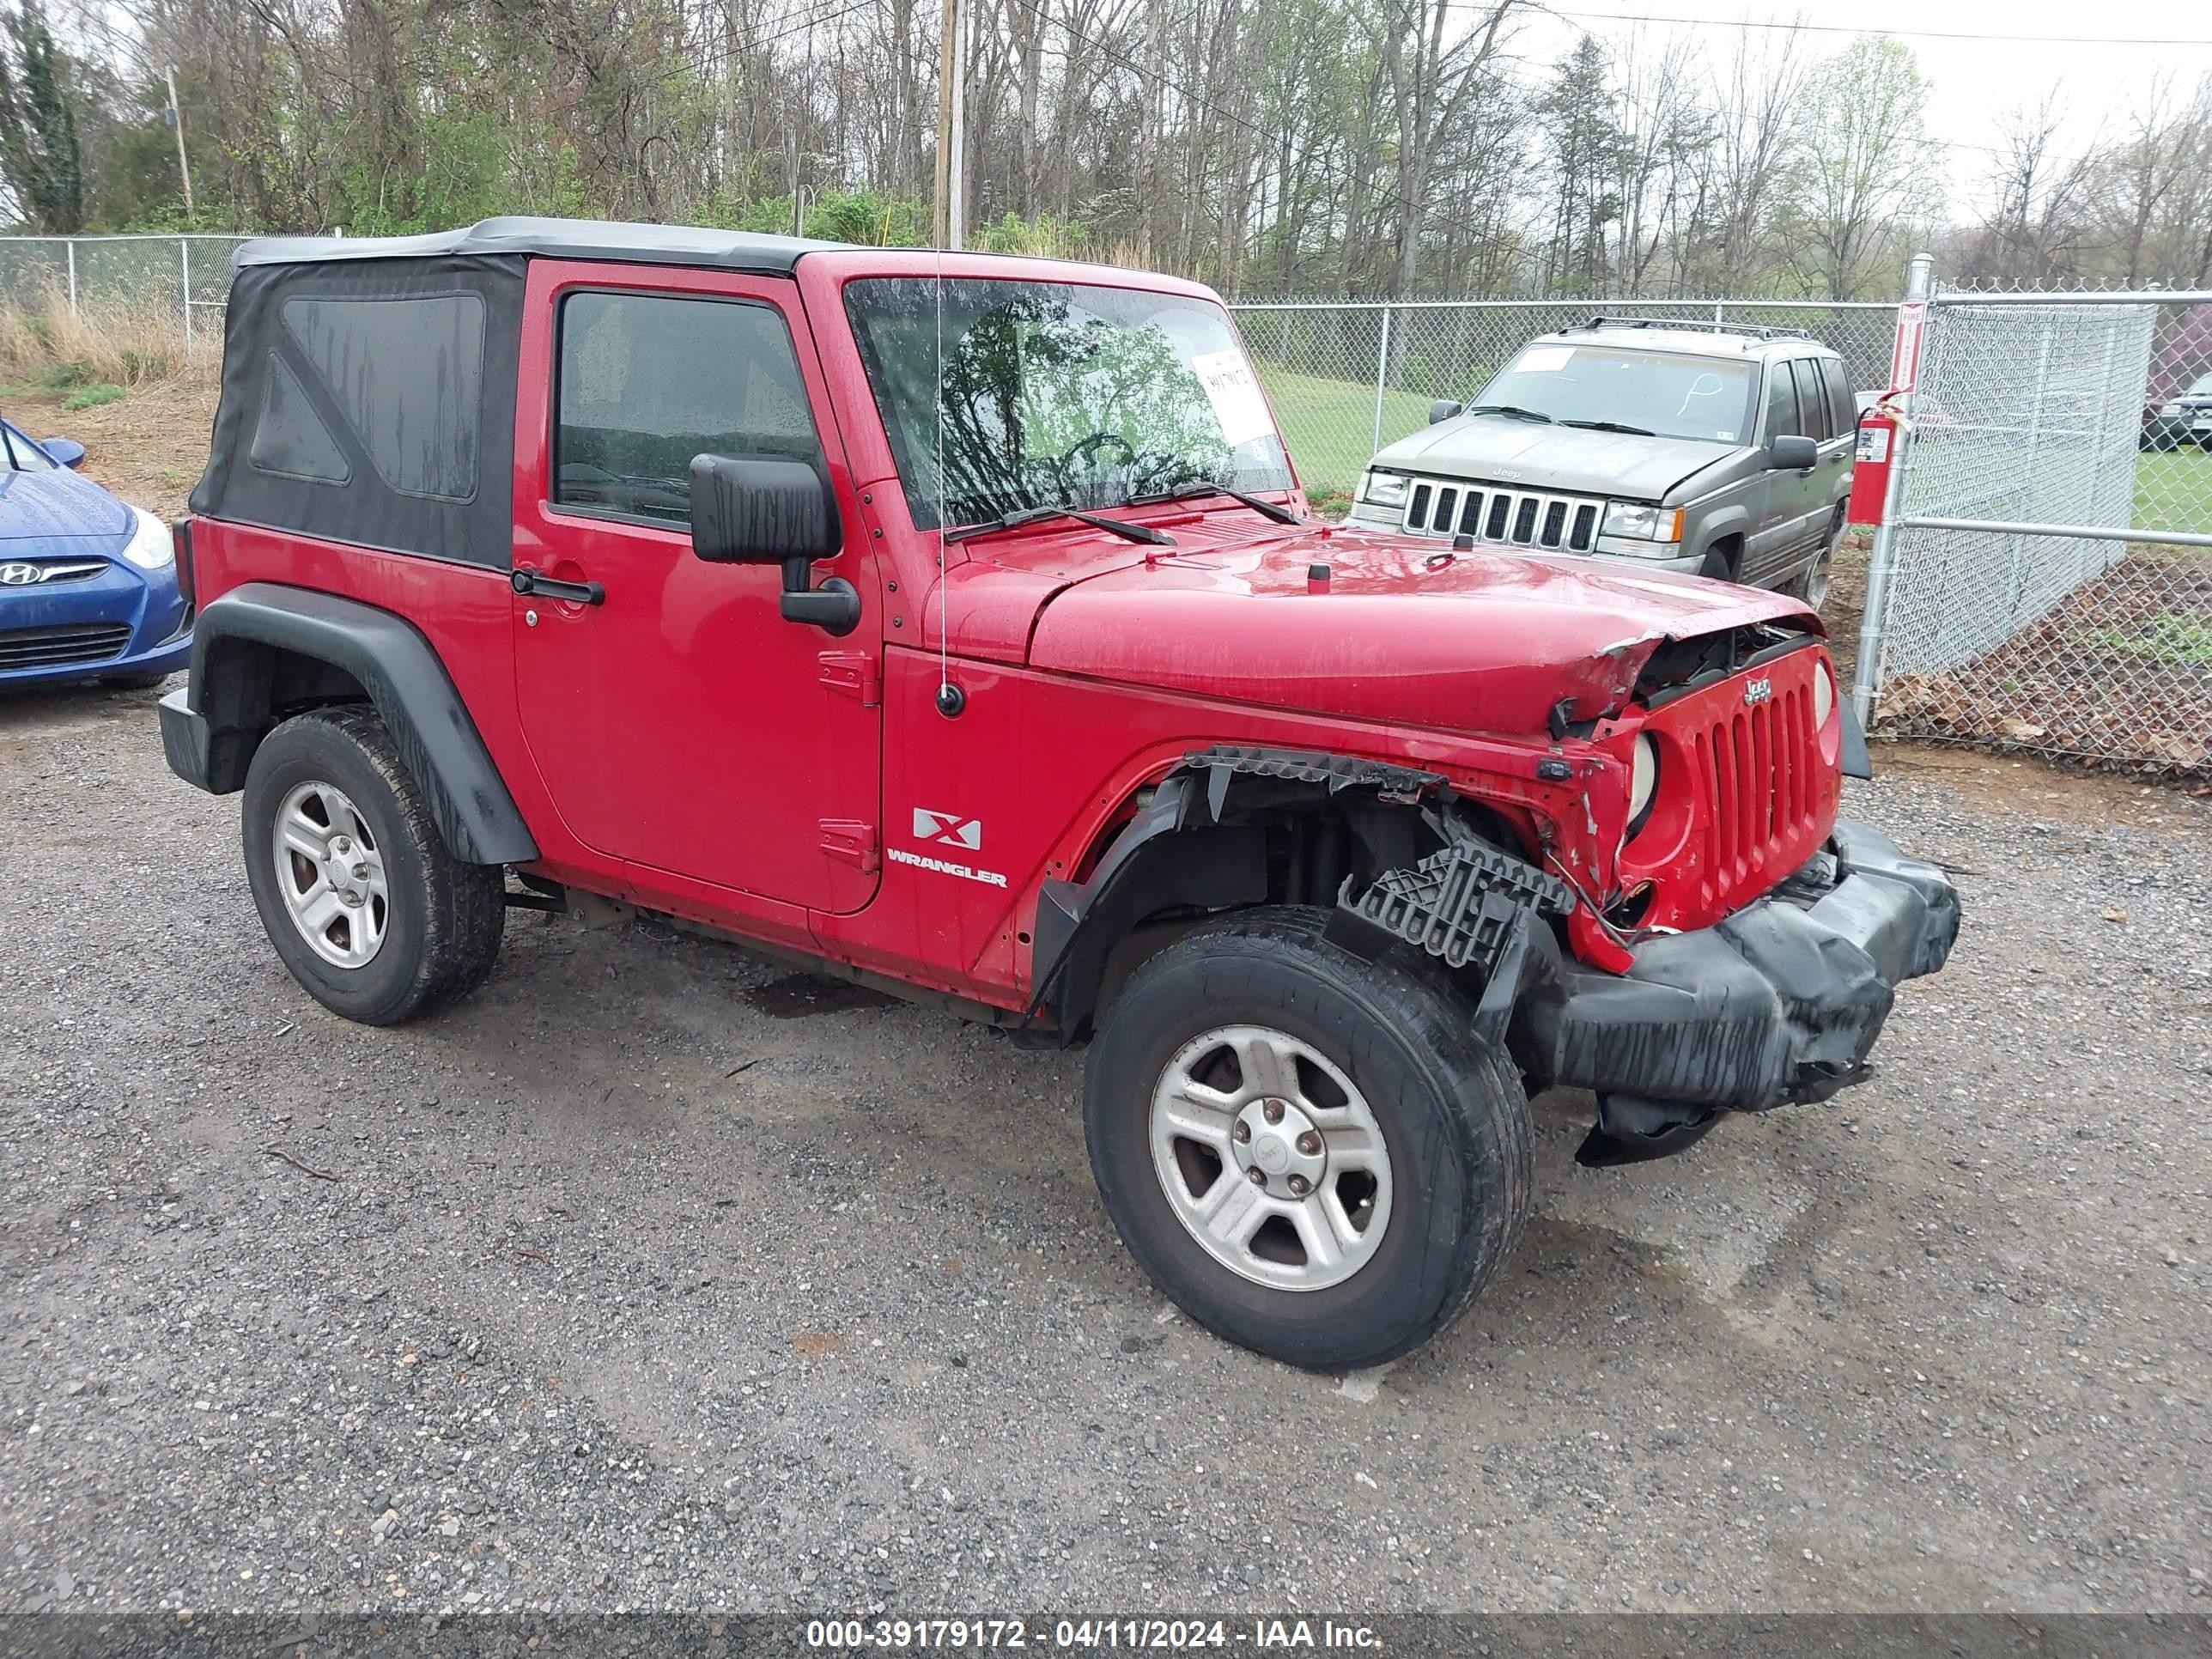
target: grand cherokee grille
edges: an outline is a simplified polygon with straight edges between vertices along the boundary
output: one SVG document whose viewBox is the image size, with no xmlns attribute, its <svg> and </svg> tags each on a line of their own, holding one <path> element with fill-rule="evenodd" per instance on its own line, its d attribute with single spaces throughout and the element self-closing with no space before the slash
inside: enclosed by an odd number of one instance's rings
<svg viewBox="0 0 2212 1659">
<path fill-rule="evenodd" d="M 0 672 L 15 669 L 95 663 L 120 654 L 129 641 L 131 628 L 124 622 L 0 629 Z"/>
<path fill-rule="evenodd" d="M 1437 482 L 1419 482 L 1413 485 L 1401 524 L 1406 532 L 1425 536 L 1455 537 L 1465 534 L 1481 543 L 1567 552 L 1587 552 L 1592 549 L 1598 530 L 1600 502 L 1546 493 Z"/>
</svg>

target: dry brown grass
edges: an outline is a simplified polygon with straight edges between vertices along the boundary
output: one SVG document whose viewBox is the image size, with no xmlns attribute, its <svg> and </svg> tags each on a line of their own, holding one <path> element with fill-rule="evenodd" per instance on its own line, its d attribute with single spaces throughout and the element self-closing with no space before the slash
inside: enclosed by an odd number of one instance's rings
<svg viewBox="0 0 2212 1659">
<path fill-rule="evenodd" d="M 52 391 L 101 383 L 131 388 L 179 380 L 214 380 L 219 352 L 211 339 L 190 363 L 177 311 L 167 305 L 89 304 L 74 313 L 60 289 L 46 285 L 0 304 L 0 382 Z"/>
</svg>

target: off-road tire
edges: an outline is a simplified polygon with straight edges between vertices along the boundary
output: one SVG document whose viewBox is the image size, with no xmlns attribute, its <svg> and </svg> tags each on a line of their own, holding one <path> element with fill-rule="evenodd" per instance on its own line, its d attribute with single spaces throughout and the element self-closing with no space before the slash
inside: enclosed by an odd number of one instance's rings
<svg viewBox="0 0 2212 1659">
<path fill-rule="evenodd" d="M 1141 964 L 1104 1012 L 1085 1064 L 1085 1123 L 1093 1171 L 1106 1209 L 1131 1254 L 1178 1307 L 1214 1334 L 1296 1366 L 1334 1370 L 1380 1364 L 1418 1347 L 1462 1315 L 1514 1247 L 1533 1206 L 1534 1136 L 1528 1103 L 1510 1058 L 1474 1036 L 1469 998 L 1425 959 L 1366 962 L 1323 939 L 1324 909 L 1269 906 L 1200 927 Z M 1238 1274 L 1199 1244 L 1170 1205 L 1154 1166 L 1150 1133 L 1152 1091 L 1179 1048 L 1215 1027 L 1239 1023 L 1268 1027 L 1311 1047 L 1350 1078 L 1380 1125 L 1389 1150 L 1394 1198 L 1385 1234 L 1369 1261 L 1349 1278 L 1319 1290 L 1277 1289 Z"/>
<path fill-rule="evenodd" d="M 347 1019 L 374 1025 L 398 1024 L 448 1006 L 482 985 L 495 966 L 504 931 L 504 870 L 459 860 L 447 849 L 424 798 L 380 718 L 366 705 L 344 705 L 300 714 L 277 726 L 258 745 L 248 769 L 242 798 L 241 836 L 250 888 L 265 931 L 290 973 L 319 1002 Z M 373 829 L 389 885 L 389 915 L 382 945 L 366 965 L 349 970 L 325 961 L 307 944 L 285 907 L 271 851 L 275 813 L 289 789 L 308 781 L 328 781 L 349 797 Z"/>
</svg>

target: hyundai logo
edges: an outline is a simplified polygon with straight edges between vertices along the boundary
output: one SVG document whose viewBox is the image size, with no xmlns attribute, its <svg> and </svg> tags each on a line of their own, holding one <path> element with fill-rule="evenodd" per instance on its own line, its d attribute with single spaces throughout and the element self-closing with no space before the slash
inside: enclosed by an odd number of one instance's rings
<svg viewBox="0 0 2212 1659">
<path fill-rule="evenodd" d="M 11 586 L 25 586 L 39 584 L 44 578 L 44 571 L 40 566 L 27 562 L 15 562 L 0 565 L 0 585 Z"/>
</svg>

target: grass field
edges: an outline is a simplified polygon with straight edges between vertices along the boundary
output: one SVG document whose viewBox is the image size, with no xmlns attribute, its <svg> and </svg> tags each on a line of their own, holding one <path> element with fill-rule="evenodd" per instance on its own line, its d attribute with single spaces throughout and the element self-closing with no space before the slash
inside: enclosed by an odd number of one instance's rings
<svg viewBox="0 0 2212 1659">
<path fill-rule="evenodd" d="M 2212 534 L 2212 451 L 2192 447 L 2139 456 L 2136 488 L 2136 524 L 2181 533 Z"/>
<path fill-rule="evenodd" d="M 1374 386 L 1275 370 L 1262 360 L 1258 373 L 1270 397 L 1300 478 L 1310 495 L 1349 493 L 1374 451 L 1376 401 Z M 1386 445 L 1425 424 L 1430 399 L 1402 392 L 1384 392 L 1381 441 Z"/>
</svg>

